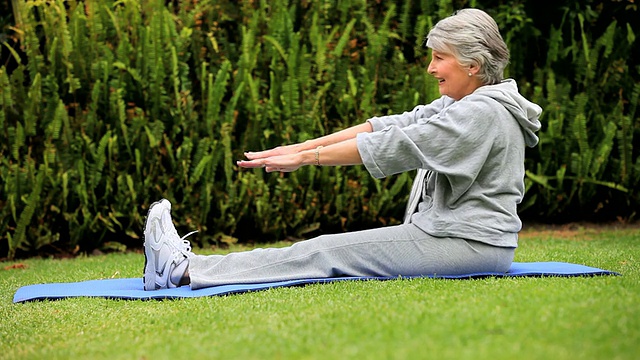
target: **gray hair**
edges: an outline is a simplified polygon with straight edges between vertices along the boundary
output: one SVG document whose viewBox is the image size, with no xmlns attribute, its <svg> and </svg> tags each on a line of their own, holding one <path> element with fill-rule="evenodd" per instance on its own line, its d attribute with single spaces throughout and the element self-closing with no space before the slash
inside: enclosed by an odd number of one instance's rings
<svg viewBox="0 0 640 360">
<path fill-rule="evenodd" d="M 509 61 L 509 51 L 499 31 L 498 26 L 493 18 L 483 11 L 478 9 L 462 9 L 450 16 L 439 21 L 429 32 L 424 44 L 427 47 L 437 51 L 451 54 L 456 57 L 461 66 L 468 66 L 475 65 L 479 67 L 478 75 L 483 85 L 499 83 L 503 78 L 503 72 Z"/>
</svg>

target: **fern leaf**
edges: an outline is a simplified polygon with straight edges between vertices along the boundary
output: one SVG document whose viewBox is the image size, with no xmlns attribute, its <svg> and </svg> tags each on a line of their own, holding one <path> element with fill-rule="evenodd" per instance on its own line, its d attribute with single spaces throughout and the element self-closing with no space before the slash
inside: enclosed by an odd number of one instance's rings
<svg viewBox="0 0 640 360">
<path fill-rule="evenodd" d="M 591 50 L 589 46 L 589 42 L 585 31 L 584 22 L 584 18 L 583 14 L 579 13 L 578 16 L 580 26 L 580 30 L 582 49 L 584 58 L 586 65 L 585 69 L 586 73 L 586 79 L 592 79 L 595 75 L 595 64 L 592 63 Z"/>
<path fill-rule="evenodd" d="M 406 41 L 411 34 L 412 24 L 411 25 L 412 13 L 412 5 L 413 5 L 411 0 L 404 0 L 402 8 L 402 13 L 400 17 L 400 22 L 399 26 L 401 38 Z"/>
<path fill-rule="evenodd" d="M 269 42 L 276 50 L 280 56 L 281 56 L 283 61 L 288 65 L 288 58 L 286 53 L 284 49 L 280 43 L 274 37 L 267 35 L 266 34 L 263 38 Z"/>
<path fill-rule="evenodd" d="M 630 176 L 632 175 L 633 149 L 633 127 L 631 118 L 628 116 L 622 116 L 620 120 L 618 132 L 617 130 L 618 149 L 620 156 L 620 180 L 623 185 L 626 185 L 631 180 Z"/>
<path fill-rule="evenodd" d="M 39 207 L 40 196 L 44 180 L 45 172 L 44 165 L 40 165 L 33 186 L 32 190 L 28 198 L 26 206 L 21 213 L 17 223 L 15 232 L 9 242 L 9 257 L 11 260 L 15 256 L 16 250 L 22 246 L 27 240 L 26 232 L 28 227 L 31 222 L 36 209 Z"/>
<path fill-rule="evenodd" d="M 226 179 L 226 184 L 230 185 L 233 184 L 233 177 L 235 173 L 233 169 L 233 155 L 231 145 L 231 138 L 232 128 L 229 123 L 224 123 L 221 129 L 221 143 L 223 148 L 224 160 L 224 171 Z M 228 193 L 234 195 L 236 193 L 228 190 L 232 190 L 227 186 Z"/>
<path fill-rule="evenodd" d="M 579 146 L 580 152 L 584 152 L 590 149 L 588 142 L 587 127 L 587 118 L 585 112 L 586 104 L 588 97 L 583 93 L 576 95 L 576 106 L 574 110 L 575 114 L 573 125 L 573 133 Z"/>
<path fill-rule="evenodd" d="M 4 131 L 5 125 L 7 110 L 13 108 L 13 103 L 12 90 L 6 70 L 5 66 L 1 66 L 0 69 L 0 131 Z"/>
<path fill-rule="evenodd" d="M 604 129 L 604 137 L 599 143 L 595 151 L 595 156 L 591 165 L 590 176 L 595 179 L 598 179 L 604 170 L 607 163 L 609 159 L 610 154 L 613 148 L 613 141 L 616 134 L 616 130 L 617 128 L 614 122 L 610 120 L 607 124 Z"/>
<path fill-rule="evenodd" d="M 226 93 L 227 84 L 230 77 L 231 63 L 225 59 L 217 73 L 216 74 L 215 81 L 211 86 L 211 79 L 209 82 L 207 99 L 206 100 L 206 117 L 207 131 L 211 133 L 220 121 L 220 114 L 222 101 Z"/>
<path fill-rule="evenodd" d="M 92 172 L 89 176 L 89 182 L 90 190 L 94 192 L 102 179 L 103 171 L 106 160 L 106 148 L 108 144 L 109 140 L 111 136 L 111 132 L 109 129 L 103 136 L 100 140 L 97 149 L 93 150 L 92 156 L 94 161 L 94 165 L 92 167 Z"/>
<path fill-rule="evenodd" d="M 138 196 L 136 191 L 135 189 L 133 177 L 129 174 L 126 174 L 126 181 L 128 190 L 132 200 L 135 202 L 135 198 L 136 200 Z"/>
<path fill-rule="evenodd" d="M 208 154 L 200 159 L 193 171 L 189 181 L 193 184 L 197 183 L 204 172 L 206 167 L 210 164 L 212 159 L 212 155 Z"/>
<path fill-rule="evenodd" d="M 60 100 L 57 107 L 52 120 L 49 123 L 45 132 L 47 136 L 54 140 L 59 139 L 60 133 L 63 123 L 63 118 L 67 113 L 67 112 L 61 100 Z"/>
<path fill-rule="evenodd" d="M 195 165 L 192 171 L 191 176 L 193 179 L 195 169 L 201 162 L 204 157 L 209 155 L 209 151 L 211 147 L 211 139 L 207 138 L 202 138 L 198 143 L 195 152 L 190 160 L 191 160 L 191 163 Z"/>
<path fill-rule="evenodd" d="M 175 108 L 174 114 L 177 114 L 180 122 L 181 123 L 185 121 L 184 114 L 182 107 L 182 102 L 180 90 L 180 76 L 178 58 L 175 46 L 170 46 L 170 60 L 172 75 L 172 82 L 174 93 L 174 106 L 171 108 Z"/>
<path fill-rule="evenodd" d="M 600 46 L 604 46 L 604 51 L 602 55 L 604 59 L 609 58 L 615 44 L 614 36 L 617 29 L 617 22 L 615 19 L 607 28 L 605 32 L 601 37 L 596 40 L 596 44 Z"/>
<path fill-rule="evenodd" d="M 34 78 L 28 93 L 29 103 L 25 105 L 24 120 L 24 129 L 27 135 L 36 135 L 37 123 L 37 119 L 40 114 L 41 109 L 42 91 L 42 86 L 40 74 L 38 73 Z"/>
<path fill-rule="evenodd" d="M 549 47 L 547 52 L 546 63 L 546 68 L 550 68 L 552 64 L 556 62 L 558 58 L 559 54 L 559 50 L 562 46 L 563 41 L 561 28 L 556 28 L 552 25 L 550 30 L 549 41 Z"/>
<path fill-rule="evenodd" d="M 628 112 L 629 119 L 630 118 L 635 118 L 636 110 L 637 110 L 638 102 L 640 102 L 640 82 L 636 82 L 633 87 L 629 101 L 630 106 Z"/>
<path fill-rule="evenodd" d="M 356 22 L 356 19 L 352 19 L 347 25 L 343 31 L 341 36 L 335 48 L 331 54 L 335 57 L 339 57 L 343 52 L 349 40 L 349 39 L 352 35 L 351 33 L 353 29 Z"/>
<path fill-rule="evenodd" d="M 26 138 L 24 128 L 21 123 L 17 122 L 16 127 L 11 127 L 7 130 L 9 130 L 9 137 L 10 141 L 13 140 L 11 147 L 13 156 L 16 161 L 20 161 L 21 154 L 21 150 L 25 144 Z"/>
<path fill-rule="evenodd" d="M 125 143 L 130 155 L 131 153 L 131 145 L 128 131 L 126 113 L 126 106 L 123 98 L 123 94 L 124 90 L 120 88 L 117 88 L 110 92 L 110 110 L 113 115 L 117 119 L 120 130 L 125 141 Z"/>
</svg>

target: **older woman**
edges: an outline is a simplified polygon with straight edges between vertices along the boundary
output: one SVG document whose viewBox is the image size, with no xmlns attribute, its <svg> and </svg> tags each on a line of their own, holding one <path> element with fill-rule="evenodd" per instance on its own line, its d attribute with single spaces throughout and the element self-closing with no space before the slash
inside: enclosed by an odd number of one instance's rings
<svg viewBox="0 0 640 360">
<path fill-rule="evenodd" d="M 509 60 L 509 53 L 494 20 L 482 10 L 464 9 L 438 22 L 428 35 L 425 44 L 433 53 L 427 71 L 437 79 L 441 97 L 427 105 L 421 105 L 403 114 L 371 118 L 363 123 L 336 133 L 301 143 L 259 152 L 247 152 L 238 166 L 245 168 L 263 167 L 268 172 L 291 172 L 305 165 L 328 166 L 363 164 L 373 177 L 380 178 L 418 168 L 403 224 L 362 231 L 320 236 L 285 248 L 263 249 L 220 255 L 203 256 L 193 254 L 188 242 L 178 236 L 170 217 L 170 203 L 165 199 L 150 206 L 145 229 L 145 289 L 149 290 L 190 284 L 193 289 L 225 284 L 268 282 L 294 279 L 345 276 L 400 276 L 442 274 L 450 275 L 481 272 L 507 272 L 512 262 L 521 224 L 516 210 L 524 195 L 524 155 L 526 146 L 536 146 L 538 138 L 540 107 L 521 96 L 514 80 L 503 80 L 503 71 Z"/>
</svg>

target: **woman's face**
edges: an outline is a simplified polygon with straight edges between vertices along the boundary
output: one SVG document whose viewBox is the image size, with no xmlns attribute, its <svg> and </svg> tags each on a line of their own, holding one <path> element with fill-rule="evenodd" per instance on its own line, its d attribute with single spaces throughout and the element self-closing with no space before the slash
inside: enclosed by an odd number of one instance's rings
<svg viewBox="0 0 640 360">
<path fill-rule="evenodd" d="M 466 67 L 461 66 L 454 55 L 432 50 L 432 59 L 428 67 L 428 72 L 438 80 L 439 91 L 441 95 L 446 95 L 457 101 L 470 94 L 481 86 L 480 80 L 476 75 L 478 69 L 474 66 Z"/>
</svg>

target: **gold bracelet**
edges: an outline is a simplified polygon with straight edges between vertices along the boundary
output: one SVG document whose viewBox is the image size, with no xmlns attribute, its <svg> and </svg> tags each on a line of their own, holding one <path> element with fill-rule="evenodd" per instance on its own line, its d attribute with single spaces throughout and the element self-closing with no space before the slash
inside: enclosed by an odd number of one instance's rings
<svg viewBox="0 0 640 360">
<path fill-rule="evenodd" d="M 318 146 L 315 150 L 315 164 L 316 166 L 320 166 L 320 162 L 319 153 L 320 149 L 324 147 L 322 146 Z"/>
</svg>

